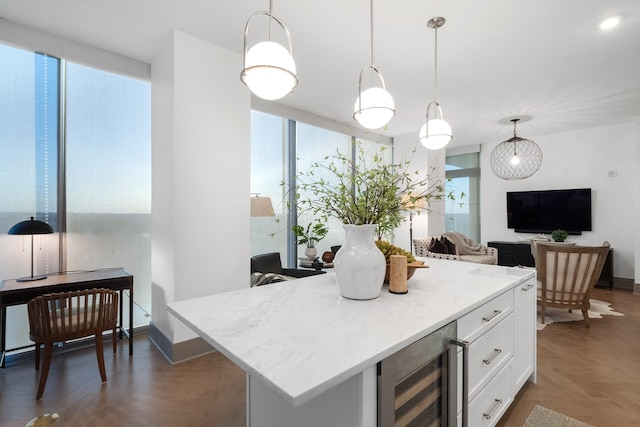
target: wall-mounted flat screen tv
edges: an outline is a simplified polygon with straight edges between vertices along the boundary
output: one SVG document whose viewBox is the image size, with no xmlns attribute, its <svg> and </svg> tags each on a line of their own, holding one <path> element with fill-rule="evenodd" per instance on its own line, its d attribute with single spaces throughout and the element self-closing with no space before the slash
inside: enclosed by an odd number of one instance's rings
<svg viewBox="0 0 640 427">
<path fill-rule="evenodd" d="M 508 227 L 517 232 L 530 233 L 550 233 L 556 229 L 561 229 L 570 234 L 579 234 L 583 231 L 592 231 L 591 188 L 586 188 L 576 189 L 533 191 L 507 192 L 507 209 Z"/>
</svg>

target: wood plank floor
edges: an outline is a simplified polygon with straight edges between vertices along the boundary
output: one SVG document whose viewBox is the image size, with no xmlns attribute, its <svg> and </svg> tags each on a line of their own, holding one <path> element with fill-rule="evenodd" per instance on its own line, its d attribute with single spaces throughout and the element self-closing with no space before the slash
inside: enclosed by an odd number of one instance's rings
<svg viewBox="0 0 640 427">
<path fill-rule="evenodd" d="M 120 342 L 117 356 L 105 351 L 108 382 L 101 384 L 93 347 L 55 355 L 44 396 L 40 402 L 34 399 L 38 381 L 32 358 L 16 359 L 6 369 L 0 369 L 0 427 L 23 427 L 31 418 L 54 411 L 61 416 L 55 426 L 159 426 L 184 427 L 215 426 L 228 427 L 245 426 L 245 377 L 242 371 L 217 352 L 172 367 L 148 339 L 140 333 L 136 339 L 134 357 L 128 357 L 126 341 Z M 538 384 L 527 384 L 498 426 L 521 427 L 532 407 L 538 404 L 599 427 L 640 426 L 640 296 L 621 290 L 596 289 L 592 297 L 611 302 L 616 311 L 624 313 L 624 317 L 607 316 L 592 321 L 591 329 L 585 329 L 583 322 L 551 324 L 538 333 Z"/>
</svg>

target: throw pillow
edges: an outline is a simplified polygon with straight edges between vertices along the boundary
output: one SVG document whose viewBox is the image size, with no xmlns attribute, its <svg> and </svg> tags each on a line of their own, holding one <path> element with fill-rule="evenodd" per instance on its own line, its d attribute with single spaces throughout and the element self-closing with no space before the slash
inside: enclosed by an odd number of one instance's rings
<svg viewBox="0 0 640 427">
<path fill-rule="evenodd" d="M 433 238 L 428 250 L 434 253 L 447 254 L 447 247 L 441 240 L 437 238 Z"/>
<path fill-rule="evenodd" d="M 448 254 L 457 255 L 456 245 L 452 242 L 446 237 L 442 235 L 441 239 L 442 243 L 446 246 Z"/>
</svg>

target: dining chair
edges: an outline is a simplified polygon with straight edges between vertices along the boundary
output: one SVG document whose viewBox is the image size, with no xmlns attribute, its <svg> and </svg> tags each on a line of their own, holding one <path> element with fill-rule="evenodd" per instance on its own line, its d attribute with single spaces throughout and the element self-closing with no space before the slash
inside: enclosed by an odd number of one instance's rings
<svg viewBox="0 0 640 427">
<path fill-rule="evenodd" d="M 538 284 L 538 293 L 537 302 L 541 309 L 541 322 L 545 323 L 545 311 L 547 307 L 563 308 L 568 310 L 577 309 L 581 310 L 585 321 L 585 327 L 590 328 L 588 313 L 590 306 L 590 295 L 599 278 L 606 260 L 610 245 L 606 241 L 600 246 L 573 246 L 541 243 L 537 243 L 536 265 Z"/>
<path fill-rule="evenodd" d="M 28 302 L 28 312 L 30 331 L 29 335 L 31 340 L 35 342 L 35 356 L 36 370 L 40 369 L 40 348 L 44 344 L 44 355 L 36 400 L 42 399 L 51 363 L 54 343 L 63 342 L 93 335 L 95 339 L 95 346 L 99 369 L 102 382 L 107 382 L 105 370 L 102 331 L 112 330 L 113 353 L 116 353 L 116 327 L 118 316 L 118 291 L 103 289 L 92 289 L 79 291 L 47 294 L 36 297 Z"/>
</svg>

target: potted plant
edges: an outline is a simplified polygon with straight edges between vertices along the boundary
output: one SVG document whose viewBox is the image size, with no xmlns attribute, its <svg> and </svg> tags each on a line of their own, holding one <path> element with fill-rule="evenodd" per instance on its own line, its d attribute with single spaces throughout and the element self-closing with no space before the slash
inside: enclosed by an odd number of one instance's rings
<svg viewBox="0 0 640 427">
<path fill-rule="evenodd" d="M 403 211 L 421 199 L 427 211 L 431 201 L 453 197 L 452 193 L 447 195 L 442 180 L 430 180 L 428 176 L 421 176 L 418 171 L 409 172 L 410 160 L 402 160 L 397 163 L 386 164 L 384 158 L 384 151 L 388 149 L 387 145 L 378 144 L 376 153 L 368 153 L 361 141 L 353 141 L 356 156 L 355 162 L 350 155 L 337 150 L 334 155 L 325 157 L 322 162 L 312 162 L 310 170 L 297 174 L 297 206 L 300 211 L 306 211 L 325 221 L 330 217 L 338 218 L 345 226 L 345 243 L 337 253 L 334 262 L 337 282 L 343 296 L 354 299 L 370 299 L 378 296 L 383 282 L 386 265 L 385 258 L 375 244 L 376 230 L 379 238 L 382 234 L 388 233 L 404 221 Z M 378 283 L 365 291 L 363 282 Z"/>
<path fill-rule="evenodd" d="M 556 242 L 564 242 L 568 236 L 568 234 L 565 230 L 559 229 L 555 229 L 551 234 L 552 239 Z"/>
<path fill-rule="evenodd" d="M 295 225 L 291 227 L 292 232 L 295 234 L 297 243 L 299 245 L 306 244 L 305 254 L 310 260 L 314 260 L 317 256 L 317 250 L 314 246 L 325 237 L 328 232 L 328 230 L 322 222 L 316 222 L 315 224 L 309 223 L 306 228 L 300 225 Z"/>
</svg>

